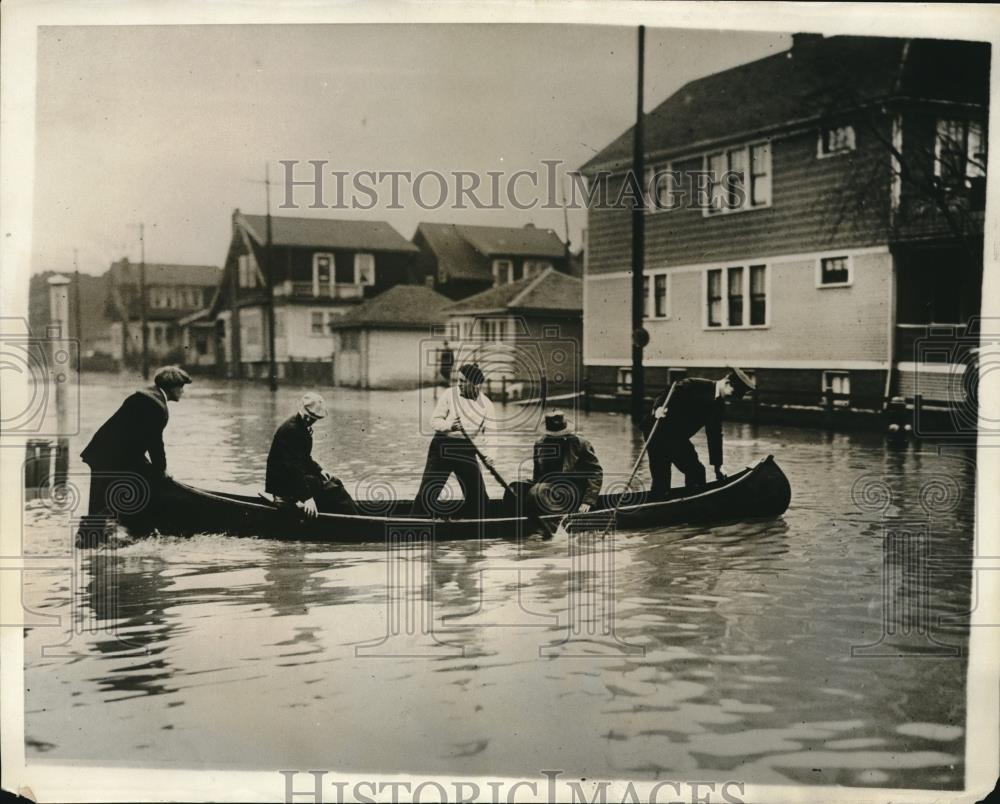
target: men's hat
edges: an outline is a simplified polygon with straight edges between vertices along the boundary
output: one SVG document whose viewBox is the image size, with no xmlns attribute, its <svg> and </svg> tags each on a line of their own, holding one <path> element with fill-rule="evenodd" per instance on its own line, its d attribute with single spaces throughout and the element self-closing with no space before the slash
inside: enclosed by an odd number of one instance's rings
<svg viewBox="0 0 1000 804">
<path fill-rule="evenodd" d="M 545 428 L 547 433 L 552 434 L 565 434 L 571 431 L 562 410 L 553 410 L 545 415 Z"/>
<path fill-rule="evenodd" d="M 327 413 L 325 403 L 323 398 L 320 394 L 313 392 L 308 392 L 302 396 L 300 412 L 318 419 L 326 418 Z"/>
<path fill-rule="evenodd" d="M 477 363 L 465 363 L 460 366 L 459 373 L 464 376 L 466 380 L 476 385 L 481 385 L 485 378 L 483 373 Z"/>
<path fill-rule="evenodd" d="M 728 371 L 728 377 L 733 387 L 735 395 L 739 397 L 744 396 L 748 392 L 756 389 L 756 382 L 746 372 L 739 368 L 735 367 L 731 367 Z"/>
<path fill-rule="evenodd" d="M 190 375 L 180 367 L 171 365 L 162 367 L 155 372 L 154 377 L 154 383 L 158 388 L 171 387 L 178 387 L 192 382 Z"/>
</svg>

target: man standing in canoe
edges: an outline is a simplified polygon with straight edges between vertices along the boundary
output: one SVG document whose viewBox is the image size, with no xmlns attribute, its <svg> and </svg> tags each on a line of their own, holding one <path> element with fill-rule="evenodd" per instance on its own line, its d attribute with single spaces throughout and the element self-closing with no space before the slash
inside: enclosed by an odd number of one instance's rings
<svg viewBox="0 0 1000 804">
<path fill-rule="evenodd" d="M 114 514 L 113 506 L 106 497 L 112 485 L 123 482 L 147 483 L 152 485 L 168 477 L 163 435 L 169 416 L 167 401 L 177 402 L 182 398 L 185 385 L 191 382 L 190 376 L 178 366 L 167 366 L 155 371 L 153 387 L 137 391 L 127 397 L 119 408 L 96 432 L 81 454 L 81 458 L 91 470 L 91 478 L 88 509 L 89 517 L 107 517 Z M 141 497 L 146 490 L 136 490 L 137 497 Z M 133 496 L 122 494 L 123 499 Z"/>
<path fill-rule="evenodd" d="M 307 392 L 302 397 L 299 410 L 279 426 L 273 438 L 267 461 L 265 490 L 274 495 L 277 504 L 295 505 L 299 503 L 307 516 L 314 517 L 319 513 L 337 513 L 356 514 L 357 509 L 351 496 L 335 476 L 321 467 L 312 457 L 313 438 L 312 429 L 315 423 L 327 415 L 323 397 L 317 393 Z"/>
<path fill-rule="evenodd" d="M 495 413 L 493 404 L 481 390 L 485 378 L 477 363 L 465 363 L 458 368 L 458 383 L 444 391 L 438 400 L 430 422 L 434 430 L 415 504 L 415 511 L 434 514 L 442 512 L 437 502 L 452 473 L 456 476 L 465 500 L 456 516 L 467 518 L 480 516 L 484 509 L 486 498 L 485 484 L 477 459 L 480 454 L 489 467 L 494 465 Z"/>
<path fill-rule="evenodd" d="M 685 379 L 677 382 L 660 394 L 654 403 L 652 412 L 653 424 L 659 422 L 647 448 L 652 482 L 651 497 L 664 497 L 669 493 L 671 485 L 671 465 L 676 466 L 684 474 L 686 487 L 697 486 L 706 484 L 706 470 L 690 440 L 700 429 L 704 428 L 708 444 L 710 462 L 714 468 L 716 479 L 724 479 L 722 427 L 726 399 L 732 397 L 739 399 L 756 387 L 753 379 L 739 368 L 732 368 L 722 379 L 715 381 L 698 378 Z"/>
<path fill-rule="evenodd" d="M 596 501 L 601 489 L 603 478 L 603 471 L 592 445 L 571 430 L 562 411 L 555 410 L 545 416 L 545 435 L 535 443 L 533 457 L 533 484 L 529 492 L 529 499 L 536 515 L 553 514 L 563 514 L 589 511 Z"/>
</svg>

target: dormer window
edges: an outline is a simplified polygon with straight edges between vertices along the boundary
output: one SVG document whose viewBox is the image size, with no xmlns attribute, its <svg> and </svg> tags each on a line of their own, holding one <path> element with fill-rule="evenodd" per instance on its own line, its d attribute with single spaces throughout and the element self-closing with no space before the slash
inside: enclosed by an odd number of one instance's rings
<svg viewBox="0 0 1000 804">
<path fill-rule="evenodd" d="M 492 264 L 492 270 L 494 281 L 494 286 L 496 286 L 514 281 L 513 270 L 513 261 L 504 259 L 495 259 Z"/>
<path fill-rule="evenodd" d="M 373 286 L 375 283 L 375 262 L 374 255 L 367 253 L 356 253 L 354 259 L 354 284 L 365 286 Z"/>
<path fill-rule="evenodd" d="M 821 130 L 818 145 L 818 157 L 821 158 L 856 150 L 856 141 L 854 128 L 850 124 L 825 128 Z"/>
<path fill-rule="evenodd" d="M 332 291 L 335 281 L 335 262 L 334 255 L 330 253 L 315 253 L 313 257 L 313 296 L 332 295 Z"/>
</svg>

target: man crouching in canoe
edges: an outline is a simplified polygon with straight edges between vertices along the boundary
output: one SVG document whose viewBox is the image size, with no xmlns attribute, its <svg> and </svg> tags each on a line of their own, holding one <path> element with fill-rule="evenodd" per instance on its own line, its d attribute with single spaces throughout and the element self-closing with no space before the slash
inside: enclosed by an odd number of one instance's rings
<svg viewBox="0 0 1000 804">
<path fill-rule="evenodd" d="M 596 501 L 601 489 L 603 478 L 603 471 L 591 443 L 573 432 L 567 423 L 563 412 L 555 410 L 545 416 L 545 435 L 535 443 L 533 457 L 533 484 L 529 492 L 532 513 L 536 516 L 548 514 L 564 514 L 589 511 Z"/>
<path fill-rule="evenodd" d="M 322 469 L 311 456 L 313 444 L 312 426 L 327 415 L 323 396 L 313 392 L 308 392 L 302 396 L 300 410 L 282 423 L 275 433 L 268 456 L 266 471 L 266 491 L 274 495 L 276 503 L 290 505 L 301 503 L 302 510 L 311 518 L 320 513 L 358 513 L 354 501 L 341 482 L 329 472 Z"/>
</svg>

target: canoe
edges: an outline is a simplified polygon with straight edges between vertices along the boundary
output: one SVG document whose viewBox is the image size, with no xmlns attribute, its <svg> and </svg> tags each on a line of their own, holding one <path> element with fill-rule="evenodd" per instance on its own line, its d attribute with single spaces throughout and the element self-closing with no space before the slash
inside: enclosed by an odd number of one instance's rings
<svg viewBox="0 0 1000 804">
<path fill-rule="evenodd" d="M 141 513 L 121 520 L 135 536 L 155 529 L 163 535 L 190 535 L 198 533 L 218 533 L 276 539 L 336 543 L 382 542 L 393 533 L 400 537 L 430 534 L 436 539 L 452 540 L 494 538 L 515 538 L 536 531 L 538 526 L 526 517 L 518 500 L 489 500 L 486 516 L 480 519 L 435 519 L 411 515 L 413 500 L 357 501 L 361 515 L 323 514 L 310 519 L 296 509 L 276 507 L 256 494 L 252 495 L 205 490 L 170 480 L 156 495 L 155 501 Z M 617 520 L 617 530 L 658 527 L 682 524 L 706 524 L 775 518 L 787 511 L 791 494 L 789 482 L 771 455 L 727 478 L 695 489 L 675 488 L 667 499 L 650 500 L 645 490 L 602 495 L 590 513 L 571 518 L 571 529 L 602 528 L 610 519 L 609 513 L 621 499 Z M 556 515 L 545 518 L 554 531 L 562 517 Z"/>
</svg>

